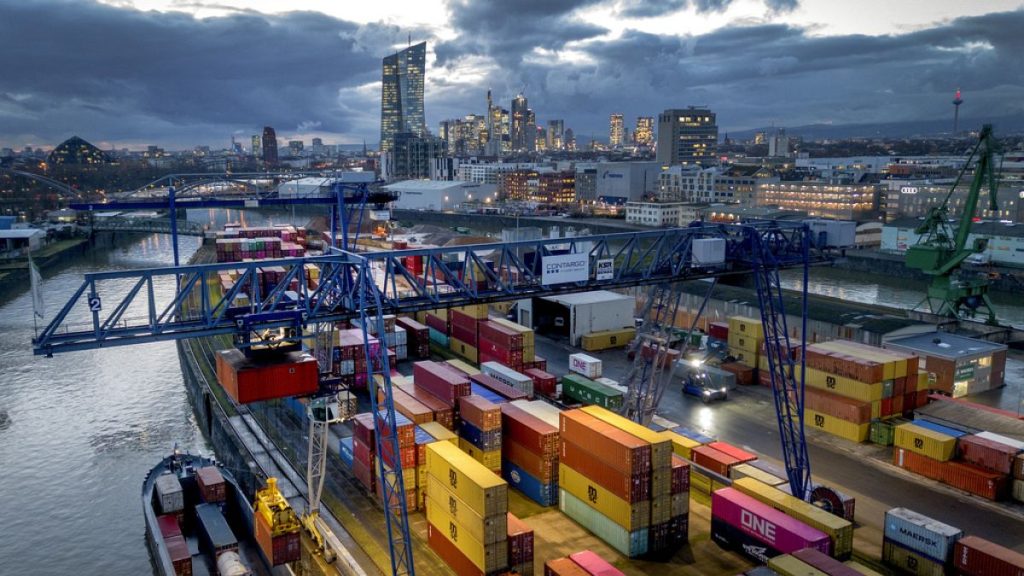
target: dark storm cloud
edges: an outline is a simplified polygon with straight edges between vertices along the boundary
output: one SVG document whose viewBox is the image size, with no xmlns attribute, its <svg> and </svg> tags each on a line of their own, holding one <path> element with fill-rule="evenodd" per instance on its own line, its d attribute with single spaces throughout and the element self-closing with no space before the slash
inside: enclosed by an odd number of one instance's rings
<svg viewBox="0 0 1024 576">
<path fill-rule="evenodd" d="M 662 0 L 658 1 L 642 0 L 624 0 L 618 12 L 623 17 L 640 18 L 653 17 L 666 15 L 691 6 L 700 14 L 725 11 L 735 0 Z M 799 0 L 765 0 L 765 5 L 770 12 L 777 13 L 789 12 L 795 9 L 799 3 Z"/>
<path fill-rule="evenodd" d="M 0 15 L 0 47 L 5 63 L 0 79 L 0 134 L 21 134 L 56 140 L 71 132 L 94 133 L 97 139 L 165 141 L 180 135 L 206 141 L 220 128 L 219 141 L 226 140 L 234 129 L 254 130 L 264 124 L 275 125 L 281 133 L 296 130 L 302 122 L 317 123 L 326 132 L 348 132 L 367 119 L 345 114 L 346 102 L 338 102 L 338 90 L 379 79 L 380 56 L 407 33 L 395 27 L 376 25 L 361 26 L 315 13 L 294 12 L 274 17 L 239 11 L 225 17 L 201 19 L 178 13 L 142 12 L 82 2 L 47 1 L 6 4 Z M 356 106 L 361 109 L 379 107 L 375 96 Z"/>
</svg>

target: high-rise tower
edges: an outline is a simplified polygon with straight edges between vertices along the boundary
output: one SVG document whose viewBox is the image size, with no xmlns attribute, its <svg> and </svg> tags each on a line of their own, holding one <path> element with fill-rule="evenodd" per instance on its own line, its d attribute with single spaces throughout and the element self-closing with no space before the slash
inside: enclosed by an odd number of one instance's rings
<svg viewBox="0 0 1024 576">
<path fill-rule="evenodd" d="M 511 144 L 513 151 L 518 152 L 528 151 L 528 146 L 527 125 L 529 112 L 527 99 L 523 94 L 519 94 L 512 100 L 511 111 Z"/>
<path fill-rule="evenodd" d="M 952 102 L 954 106 L 954 123 L 953 132 L 954 136 L 959 133 L 958 126 L 959 107 L 963 102 L 961 95 L 961 90 L 958 88 L 955 93 L 954 98 Z"/>
<path fill-rule="evenodd" d="M 268 167 L 272 167 L 278 165 L 278 154 L 276 134 L 274 128 L 267 126 L 263 128 L 262 139 L 262 151 L 264 164 Z"/>
<path fill-rule="evenodd" d="M 609 146 L 614 147 L 621 147 L 624 143 L 624 130 L 623 115 L 619 113 L 615 113 L 610 116 Z"/>
<path fill-rule="evenodd" d="M 399 133 L 412 133 L 419 137 L 426 136 L 426 126 L 424 110 L 424 79 L 426 43 L 422 43 L 407 48 L 383 59 L 382 70 L 381 151 L 387 151 L 391 149 L 395 135 Z"/>
</svg>

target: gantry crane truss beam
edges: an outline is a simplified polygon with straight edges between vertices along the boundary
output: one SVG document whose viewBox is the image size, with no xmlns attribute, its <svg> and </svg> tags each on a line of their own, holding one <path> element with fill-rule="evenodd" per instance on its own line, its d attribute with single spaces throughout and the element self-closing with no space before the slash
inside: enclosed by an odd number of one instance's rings
<svg viewBox="0 0 1024 576">
<path fill-rule="evenodd" d="M 609 289 L 751 272 L 755 269 L 752 238 L 763 238 L 762 247 L 771 253 L 779 268 L 802 266 L 805 257 L 801 247 L 809 232 L 802 223 L 760 222 L 740 225 L 703 225 L 681 228 L 582 237 L 409 250 L 356 253 L 340 251 L 328 256 L 161 268 L 88 274 L 70 299 L 33 342 L 34 354 L 42 354 L 237 333 L 246 317 L 245 330 L 298 327 L 317 322 L 339 322 L 362 316 L 357 284 L 362 270 L 368 270 L 380 295 L 380 303 L 369 302 L 371 315 L 408 313 L 417 310 L 511 300 L 564 293 Z M 545 284 L 544 257 L 567 253 L 587 254 L 590 272 L 587 281 Z M 691 245 L 694 238 L 724 238 L 726 242 L 726 266 L 717 272 L 691 268 Z M 261 269 L 275 269 L 281 277 L 274 286 L 260 286 Z M 177 282 L 179 289 L 171 296 L 160 298 L 153 286 L 163 282 Z M 237 274 L 234 285 L 224 293 L 210 287 L 220 285 L 220 273 Z M 613 272 L 598 280 L 595 272 L 597 261 L 613 261 Z M 423 274 L 418 278 L 406 264 L 413 258 L 421 257 Z M 320 281 L 315 288 L 308 288 L 307 276 L 313 268 Z M 198 293 L 200 305 L 182 308 L 183 302 Z M 237 296 L 247 295 L 247 305 L 235 306 Z M 826 256 L 816 251 L 811 260 L 824 261 Z"/>
</svg>

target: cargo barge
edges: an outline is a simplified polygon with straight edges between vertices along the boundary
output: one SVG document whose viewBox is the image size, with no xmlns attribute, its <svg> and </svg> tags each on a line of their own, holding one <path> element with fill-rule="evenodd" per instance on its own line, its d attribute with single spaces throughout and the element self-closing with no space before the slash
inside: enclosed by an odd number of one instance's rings
<svg viewBox="0 0 1024 576">
<path fill-rule="evenodd" d="M 171 456 L 164 459 L 148 473 L 142 488 L 142 503 L 146 520 L 146 534 L 156 572 L 164 576 L 197 576 L 207 574 L 242 576 L 253 574 L 276 574 L 263 556 L 253 537 L 254 531 L 253 507 L 231 473 L 209 458 L 181 453 L 176 447 Z"/>
</svg>

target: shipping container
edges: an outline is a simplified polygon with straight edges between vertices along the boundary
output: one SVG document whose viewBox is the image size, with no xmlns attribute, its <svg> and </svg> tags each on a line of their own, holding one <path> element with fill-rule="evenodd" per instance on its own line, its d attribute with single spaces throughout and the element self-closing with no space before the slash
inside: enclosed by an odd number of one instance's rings
<svg viewBox="0 0 1024 576">
<path fill-rule="evenodd" d="M 517 443 L 534 453 L 545 456 L 558 456 L 560 430 L 550 425 L 520 408 L 509 404 L 501 404 L 503 438 Z"/>
<path fill-rule="evenodd" d="M 968 434 L 966 431 L 950 426 L 948 426 L 925 419 L 915 419 L 912 423 L 916 426 L 937 432 L 958 439 Z"/>
<path fill-rule="evenodd" d="M 558 496 L 557 463 L 552 463 L 556 474 L 549 480 L 543 480 L 520 465 L 522 461 L 516 462 L 503 458 L 501 468 L 503 478 L 507 480 L 510 485 L 534 501 L 543 506 L 552 506 L 557 504 Z"/>
<path fill-rule="evenodd" d="M 177 576 L 190 576 L 194 573 L 193 569 L 192 558 L 188 545 L 182 535 L 178 534 L 164 540 L 170 560 Z M 204 560 L 200 559 L 201 563 Z"/>
<path fill-rule="evenodd" d="M 446 487 L 442 481 L 428 474 L 427 487 L 427 501 L 432 502 L 439 507 L 441 512 L 454 520 L 465 529 L 468 534 L 482 544 L 492 544 L 506 539 L 507 529 L 507 518 L 505 513 L 499 513 L 484 517 L 480 515 Z"/>
<path fill-rule="evenodd" d="M 181 528 L 176 514 L 172 513 L 157 516 L 157 523 L 159 527 L 161 537 L 166 540 L 166 539 L 177 535 L 181 535 Z"/>
<path fill-rule="evenodd" d="M 777 556 L 769 560 L 767 564 L 768 568 L 781 576 L 829 576 L 828 574 L 809 565 L 792 555 L 786 554 Z"/>
<path fill-rule="evenodd" d="M 873 403 L 860 401 L 808 386 L 805 390 L 805 408 L 856 424 L 868 423 L 872 417 L 878 417 L 880 414 L 873 414 Z"/>
<path fill-rule="evenodd" d="M 822 413 L 817 412 L 805 406 L 804 413 L 804 421 L 805 427 L 813 428 L 853 442 L 860 443 L 868 440 L 870 429 L 870 423 L 866 421 L 862 423 L 854 423 Z"/>
<path fill-rule="evenodd" d="M 712 538 L 724 548 L 737 550 L 750 556 L 759 561 L 764 562 L 774 555 L 791 553 L 804 548 L 813 548 L 827 554 L 831 552 L 831 542 L 828 535 L 801 522 L 751 497 L 731 488 L 723 488 L 712 493 Z M 748 538 L 755 540 L 769 549 L 762 553 L 753 552 L 747 544 Z M 737 538 L 737 531 L 746 537 Z M 733 530 L 723 528 L 723 523 Z"/>
<path fill-rule="evenodd" d="M 301 554 L 301 538 L 298 521 L 293 512 L 288 508 L 288 513 L 287 527 L 272 525 L 273 517 L 269 519 L 258 511 L 254 515 L 255 537 L 267 561 L 274 566 L 299 561 Z"/>
<path fill-rule="evenodd" d="M 463 361 L 455 359 L 451 359 L 444 362 L 467 376 L 472 376 L 480 373 L 479 369 Z"/>
<path fill-rule="evenodd" d="M 592 446 L 588 449 L 566 440 L 562 440 L 559 462 L 573 469 L 583 476 L 613 493 L 617 497 L 627 502 L 632 503 L 651 499 L 651 477 L 650 472 L 643 472 L 627 475 L 605 463 L 594 454 L 601 450 L 601 446 Z"/>
<path fill-rule="evenodd" d="M 918 426 L 912 423 L 908 423 L 895 427 L 894 446 L 940 461 L 947 461 L 954 458 L 957 438 Z"/>
<path fill-rule="evenodd" d="M 978 432 L 975 436 L 993 441 L 1013 448 L 1020 452 L 1024 451 L 1024 442 L 1020 441 L 990 432 L 985 431 L 983 432 Z"/>
<path fill-rule="evenodd" d="M 1019 576 L 1024 575 L 1024 554 L 1011 550 L 975 536 L 966 536 L 956 543 L 953 558 L 955 568 L 964 576 Z"/>
<path fill-rule="evenodd" d="M 567 557 L 547 561 L 544 566 L 544 576 L 590 576 L 584 569 Z"/>
<path fill-rule="evenodd" d="M 427 472 L 442 482 L 471 508 L 484 517 L 507 512 L 507 483 L 481 464 L 448 442 L 438 442 L 427 445 Z"/>
<path fill-rule="evenodd" d="M 427 523 L 428 544 L 457 576 L 485 576 L 485 573 L 481 570 L 445 536 L 445 531 Z"/>
<path fill-rule="evenodd" d="M 497 405 L 479 396 L 471 395 L 460 397 L 458 404 L 461 419 L 468 422 L 482 431 L 486 431 L 501 428 L 501 410 Z"/>
<path fill-rule="evenodd" d="M 953 487 L 993 501 L 1004 500 L 1008 493 L 1009 485 L 1007 475 L 982 468 L 969 464 L 957 461 L 944 462 L 941 482 Z"/>
<path fill-rule="evenodd" d="M 904 547 L 941 563 L 949 562 L 955 543 L 964 535 L 961 530 L 905 508 L 895 508 L 885 512 L 883 532 L 884 537 Z"/>
<path fill-rule="evenodd" d="M 651 500 L 640 501 L 633 503 L 627 502 L 599 484 L 560 462 L 559 467 L 559 488 L 585 501 L 599 512 L 628 531 L 633 531 L 643 528 L 647 528 L 650 524 Z"/>
<path fill-rule="evenodd" d="M 563 376 L 561 381 L 563 397 L 582 403 L 599 405 L 606 408 L 617 409 L 623 404 L 623 392 L 577 374 L 570 373 Z"/>
<path fill-rule="evenodd" d="M 540 394 L 550 397 L 556 396 L 558 380 L 555 376 L 544 371 L 534 368 L 524 369 L 524 374 L 531 377 L 534 382 L 534 392 Z"/>
<path fill-rule="evenodd" d="M 788 480 L 764 471 L 749 464 L 744 463 L 732 466 L 729 471 L 729 477 L 734 480 L 746 477 L 751 477 L 769 486 L 779 486 L 788 483 Z"/>
<path fill-rule="evenodd" d="M 841 396 L 865 402 L 869 402 L 881 400 L 883 396 L 883 385 L 881 380 L 870 382 L 864 382 L 848 377 L 813 368 L 809 363 L 805 369 L 805 383 L 807 387 L 818 389 L 837 394 Z"/>
<path fill-rule="evenodd" d="M 830 576 L 862 576 L 859 571 L 836 560 L 818 550 L 808 548 L 802 550 L 794 551 L 791 555 L 805 564 Z"/>
<path fill-rule="evenodd" d="M 496 362 L 485 362 L 481 364 L 481 369 L 484 373 L 505 384 L 524 393 L 532 399 L 533 393 L 533 378 Z"/>
<path fill-rule="evenodd" d="M 651 466 L 656 473 L 659 469 L 668 470 L 671 465 L 671 458 L 673 451 L 671 441 L 663 437 L 650 429 L 606 409 L 595 406 L 590 406 L 579 409 L 582 411 L 640 439 L 650 444 L 651 448 Z"/>
<path fill-rule="evenodd" d="M 975 435 L 966 435 L 959 438 L 958 446 L 961 457 L 965 462 L 993 470 L 1005 474 L 1012 474 L 1014 460 L 1019 452 L 1017 448 L 983 437 Z"/>
<path fill-rule="evenodd" d="M 486 450 L 475 445 L 463 437 L 459 439 L 459 448 L 477 461 L 496 474 L 500 475 L 500 471 L 502 452 L 500 447 L 494 449 Z"/>
<path fill-rule="evenodd" d="M 636 337 L 636 332 L 635 328 L 622 328 L 624 329 L 607 330 L 586 334 L 581 337 L 581 349 L 591 352 L 623 347 L 627 346 Z"/>
<path fill-rule="evenodd" d="M 529 394 L 523 391 L 517 389 L 487 374 L 481 372 L 470 377 L 471 383 L 487 389 L 499 395 L 506 400 L 529 399 Z"/>
<path fill-rule="evenodd" d="M 1019 502 L 1024 502 L 1024 480 L 1013 479 L 1011 489 L 1011 497 L 1015 500 Z"/>
<path fill-rule="evenodd" d="M 225 519 L 218 505 L 214 504 L 198 504 L 195 508 L 199 532 L 203 549 L 214 556 L 222 552 L 239 550 L 237 539 Z"/>
<path fill-rule="evenodd" d="M 702 445 L 700 443 L 673 430 L 664 430 L 658 433 L 672 442 L 674 453 L 688 460 L 691 460 L 691 453 L 692 449 Z"/>
<path fill-rule="evenodd" d="M 457 445 L 457 436 L 451 430 L 446 428 L 438 422 L 433 422 L 420 425 L 420 428 L 428 433 L 434 438 L 441 441 L 448 441 Z"/>
<path fill-rule="evenodd" d="M 560 434 L 565 440 L 581 446 L 602 446 L 603 450 L 598 456 L 606 463 L 628 475 L 645 471 L 651 469 L 651 445 L 579 409 L 562 412 Z"/>
<path fill-rule="evenodd" d="M 1024 479 L 1024 454 L 1020 454 L 1015 457 L 1013 468 L 1013 472 L 1012 476 L 1016 479 Z"/>
<path fill-rule="evenodd" d="M 460 339 L 459 335 L 453 334 L 449 339 L 449 350 L 454 353 L 471 362 L 476 363 L 479 357 L 478 348 L 473 343 Z"/>
<path fill-rule="evenodd" d="M 728 319 L 729 325 L 729 331 L 730 335 L 735 333 L 752 336 L 757 339 L 764 339 L 763 325 L 760 319 L 741 316 L 733 316 Z"/>
<path fill-rule="evenodd" d="M 413 364 L 414 385 L 428 392 L 449 406 L 454 406 L 458 398 L 470 394 L 470 388 L 469 379 L 452 368 L 443 364 L 430 361 L 421 361 Z"/>
<path fill-rule="evenodd" d="M 521 565 L 525 565 L 530 574 L 533 570 L 534 552 L 534 530 L 521 520 L 511 513 L 508 513 L 506 522 L 509 557 L 508 563 L 510 568 L 514 569 Z M 518 570 L 522 574 L 523 570 Z"/>
<path fill-rule="evenodd" d="M 916 576 L 945 576 L 946 572 L 944 564 L 915 552 L 900 545 L 888 539 L 883 538 L 882 555 L 882 563 L 897 569 L 902 573 L 912 574 Z"/>
<path fill-rule="evenodd" d="M 743 478 L 733 482 L 733 488 L 793 517 L 793 518 L 827 534 L 832 542 L 832 555 L 839 559 L 847 559 L 852 552 L 853 527 L 851 522 L 834 515 L 807 502 L 801 500 L 751 478 Z"/>
<path fill-rule="evenodd" d="M 585 354 L 577 353 L 569 356 L 569 370 L 590 379 L 597 378 L 602 376 L 602 365 L 601 360 Z"/>
<path fill-rule="evenodd" d="M 602 540 L 623 555 L 632 558 L 645 554 L 648 549 L 648 529 L 629 531 L 602 514 L 597 510 L 565 490 L 559 489 L 559 507 L 561 511 L 586 529 L 596 535 Z"/>
<path fill-rule="evenodd" d="M 311 394 L 317 390 L 319 385 L 319 370 L 317 362 L 312 356 L 299 352 L 284 353 L 280 358 L 259 360 L 246 357 L 239 349 L 217 351 L 216 356 L 216 369 L 218 381 L 227 393 L 238 403 L 248 403 L 292 396 L 303 396 Z"/>
<path fill-rule="evenodd" d="M 706 446 L 700 446 L 691 450 L 693 462 L 714 472 L 724 477 L 729 477 L 729 469 L 733 466 L 742 462 L 727 454 Z"/>
<path fill-rule="evenodd" d="M 196 473 L 196 477 L 201 496 L 203 501 L 209 503 L 223 502 L 226 497 L 226 484 L 222 474 L 218 468 L 214 466 L 208 466 L 197 469 Z"/>
<path fill-rule="evenodd" d="M 921 475 L 933 480 L 941 480 L 944 473 L 944 463 L 908 450 L 901 448 L 895 448 L 893 451 L 893 464 L 896 466 L 917 474 Z"/>
<path fill-rule="evenodd" d="M 570 559 L 584 569 L 589 575 L 596 576 L 625 576 L 625 574 L 617 569 L 595 553 L 589 550 L 587 550 L 568 555 Z"/>
<path fill-rule="evenodd" d="M 746 451 L 740 448 L 724 442 L 717 441 L 708 444 L 708 447 L 719 451 L 731 456 L 741 464 L 750 462 L 757 459 L 757 455 Z"/>
<path fill-rule="evenodd" d="M 155 491 L 159 505 L 159 512 L 164 514 L 176 513 L 184 509 L 184 493 L 178 476 L 174 474 L 168 473 L 162 475 L 155 480 Z"/>
</svg>

